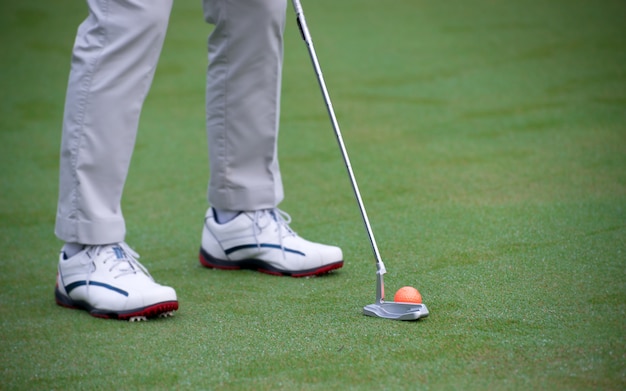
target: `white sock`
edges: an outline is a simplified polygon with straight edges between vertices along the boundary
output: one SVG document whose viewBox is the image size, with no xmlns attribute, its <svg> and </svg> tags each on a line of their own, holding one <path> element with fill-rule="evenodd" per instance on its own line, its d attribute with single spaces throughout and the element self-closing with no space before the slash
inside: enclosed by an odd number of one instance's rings
<svg viewBox="0 0 626 391">
<path fill-rule="evenodd" d="M 237 211 L 223 210 L 221 209 L 213 208 L 215 215 L 216 221 L 220 224 L 224 224 L 229 222 L 235 218 L 241 212 Z"/>
<path fill-rule="evenodd" d="M 78 243 L 66 242 L 62 249 L 63 253 L 64 253 L 66 258 L 70 258 L 78 253 L 83 250 L 85 246 L 82 244 Z"/>
</svg>

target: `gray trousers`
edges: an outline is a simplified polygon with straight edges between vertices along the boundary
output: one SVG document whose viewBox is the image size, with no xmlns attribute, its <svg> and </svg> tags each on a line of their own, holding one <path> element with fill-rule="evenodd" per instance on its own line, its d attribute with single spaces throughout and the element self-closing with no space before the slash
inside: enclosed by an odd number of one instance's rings
<svg viewBox="0 0 626 391">
<path fill-rule="evenodd" d="M 60 163 L 59 196 L 55 232 L 61 240 L 86 244 L 105 244 L 124 241 L 126 230 L 121 208 L 121 199 L 135 142 L 141 109 L 151 84 L 165 36 L 173 0 L 87 0 L 90 16 L 79 26 L 73 52 L 64 113 Z M 215 26 L 208 43 L 209 61 L 206 90 L 206 118 L 210 161 L 209 202 L 217 208 L 229 210 L 257 210 L 276 207 L 284 197 L 277 157 L 277 146 L 286 0 L 204 0 L 204 19 Z"/>
</svg>

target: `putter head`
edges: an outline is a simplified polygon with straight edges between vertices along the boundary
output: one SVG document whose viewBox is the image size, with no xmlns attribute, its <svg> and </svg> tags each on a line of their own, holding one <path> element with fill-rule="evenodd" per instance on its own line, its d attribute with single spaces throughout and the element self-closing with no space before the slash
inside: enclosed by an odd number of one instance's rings
<svg viewBox="0 0 626 391">
<path fill-rule="evenodd" d="M 395 320 L 403 320 L 407 321 L 420 319 L 428 316 L 429 312 L 425 304 L 392 302 L 381 302 L 368 305 L 363 308 L 364 315 Z"/>
<path fill-rule="evenodd" d="M 384 302 L 384 283 L 383 276 L 386 272 L 384 264 L 381 260 L 378 260 L 377 265 L 377 292 L 376 303 L 368 305 L 363 308 L 363 315 L 395 320 L 402 320 L 409 321 L 427 317 L 429 314 L 427 307 L 421 303 Z"/>
</svg>

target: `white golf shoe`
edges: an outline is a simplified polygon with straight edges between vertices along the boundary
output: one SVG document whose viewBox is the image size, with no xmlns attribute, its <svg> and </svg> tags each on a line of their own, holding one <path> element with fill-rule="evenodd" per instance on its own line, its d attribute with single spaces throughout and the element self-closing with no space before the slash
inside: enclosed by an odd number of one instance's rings
<svg viewBox="0 0 626 391">
<path fill-rule="evenodd" d="M 101 246 L 87 246 L 77 254 L 67 259 L 62 251 L 60 256 L 55 294 L 57 304 L 70 308 L 83 309 L 96 317 L 135 321 L 156 317 L 170 316 L 179 308 L 176 294 L 173 288 L 157 284 L 145 268 L 137 260 L 138 256 L 125 242 Z"/>
<path fill-rule="evenodd" d="M 209 208 L 205 217 L 199 260 L 202 265 L 209 268 L 224 269 L 250 269 L 269 274 L 302 277 L 324 274 L 343 266 L 343 256 L 340 248 L 313 242 L 301 238 L 289 227 L 290 217 L 285 213 L 277 209 L 241 213 L 225 224 L 220 224 L 216 221 L 213 209 Z"/>
</svg>

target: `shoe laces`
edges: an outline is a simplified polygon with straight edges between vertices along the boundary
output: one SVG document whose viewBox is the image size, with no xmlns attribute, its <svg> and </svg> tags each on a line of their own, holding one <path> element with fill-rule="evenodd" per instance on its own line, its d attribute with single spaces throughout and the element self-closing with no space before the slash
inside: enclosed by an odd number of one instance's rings
<svg viewBox="0 0 626 391">
<path fill-rule="evenodd" d="M 283 238 L 287 236 L 297 236 L 296 232 L 291 229 L 289 225 L 291 222 L 291 216 L 287 213 L 277 208 L 256 211 L 253 219 L 254 235 L 258 250 L 261 245 L 258 235 L 266 228 L 275 223 L 276 227 L 274 232 L 278 232 L 279 244 L 282 251 L 283 259 L 286 259 L 285 249 L 283 243 Z M 262 219 L 267 213 L 270 218 L 268 219 Z"/>
<path fill-rule="evenodd" d="M 129 245 L 124 242 L 114 244 L 91 246 L 87 251 L 90 256 L 89 258 L 92 265 L 87 275 L 86 281 L 87 295 L 89 294 L 89 290 L 91 275 L 96 269 L 91 259 L 99 256 L 104 252 L 101 263 L 108 266 L 108 273 L 117 272 L 113 278 L 118 278 L 127 275 L 142 272 L 152 279 L 147 269 L 137 260 L 140 256 Z"/>
</svg>

